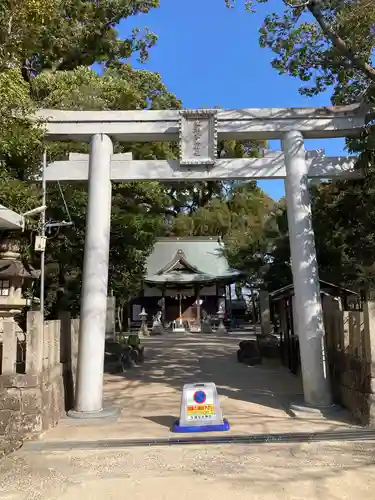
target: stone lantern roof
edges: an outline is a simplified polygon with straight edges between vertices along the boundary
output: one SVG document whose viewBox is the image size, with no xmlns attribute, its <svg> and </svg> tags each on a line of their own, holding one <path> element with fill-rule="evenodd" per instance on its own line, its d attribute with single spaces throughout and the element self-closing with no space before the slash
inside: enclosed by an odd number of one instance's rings
<svg viewBox="0 0 375 500">
<path fill-rule="evenodd" d="M 7 259 L 0 258 L 0 279 L 10 279 L 14 277 L 19 277 L 23 279 L 38 279 L 40 275 L 40 271 L 35 270 L 30 266 L 24 264 L 20 261 L 16 261 Z"/>
<path fill-rule="evenodd" d="M 0 279 L 9 279 L 17 277 L 24 279 L 38 279 L 41 272 L 36 270 L 29 265 L 24 263 L 21 259 L 19 242 L 14 240 L 5 240 L 0 243 Z"/>
</svg>

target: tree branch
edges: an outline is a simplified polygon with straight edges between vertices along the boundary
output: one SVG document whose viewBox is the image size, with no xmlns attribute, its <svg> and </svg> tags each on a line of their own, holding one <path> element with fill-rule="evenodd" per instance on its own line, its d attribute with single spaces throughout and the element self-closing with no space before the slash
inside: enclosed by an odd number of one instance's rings
<svg viewBox="0 0 375 500">
<path fill-rule="evenodd" d="M 316 0 L 312 0 L 307 6 L 307 8 L 316 20 L 323 32 L 332 43 L 335 48 L 350 61 L 352 65 L 367 76 L 371 81 L 375 83 L 375 68 L 362 59 L 356 56 L 349 47 L 348 47 L 343 39 L 334 33 L 329 25 L 326 21 L 322 12 L 318 6 Z"/>
</svg>

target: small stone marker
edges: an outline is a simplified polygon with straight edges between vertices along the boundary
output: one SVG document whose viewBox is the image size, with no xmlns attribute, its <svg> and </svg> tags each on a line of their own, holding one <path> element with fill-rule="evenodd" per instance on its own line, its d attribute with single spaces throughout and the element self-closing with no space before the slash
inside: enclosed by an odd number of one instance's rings
<svg viewBox="0 0 375 500">
<path fill-rule="evenodd" d="M 174 432 L 183 433 L 200 432 L 227 431 L 230 427 L 228 421 L 223 418 L 215 383 L 198 383 L 196 384 L 184 384 L 181 401 L 180 419 L 176 421 L 173 428 Z"/>
</svg>

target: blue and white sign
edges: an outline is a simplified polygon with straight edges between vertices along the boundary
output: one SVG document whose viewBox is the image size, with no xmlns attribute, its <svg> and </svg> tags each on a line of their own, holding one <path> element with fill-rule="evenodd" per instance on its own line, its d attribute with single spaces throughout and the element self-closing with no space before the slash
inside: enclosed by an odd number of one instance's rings
<svg viewBox="0 0 375 500">
<path fill-rule="evenodd" d="M 215 383 L 199 383 L 197 384 L 184 384 L 181 401 L 180 418 L 174 425 L 174 432 L 198 432 L 221 431 L 229 430 L 229 422 L 223 418 Z"/>
</svg>

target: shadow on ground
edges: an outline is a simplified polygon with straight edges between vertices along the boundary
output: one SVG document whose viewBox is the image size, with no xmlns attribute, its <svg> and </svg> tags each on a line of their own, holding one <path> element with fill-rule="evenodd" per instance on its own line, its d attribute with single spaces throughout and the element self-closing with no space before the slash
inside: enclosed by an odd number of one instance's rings
<svg viewBox="0 0 375 500">
<path fill-rule="evenodd" d="M 290 374 L 285 367 L 281 366 L 279 360 L 265 360 L 262 365 L 248 366 L 238 363 L 236 357 L 239 339 L 228 336 L 209 336 L 204 334 L 185 337 L 168 335 L 144 340 L 146 358 L 144 365 L 128 370 L 124 374 L 111 375 L 107 374 L 105 380 L 105 398 L 107 403 L 123 407 L 125 413 L 129 412 L 141 414 L 143 418 L 169 428 L 178 416 L 179 403 L 183 385 L 187 383 L 212 382 L 216 384 L 224 409 L 235 416 L 238 422 L 251 427 L 250 417 L 262 417 L 265 424 L 268 417 L 273 421 L 293 416 L 289 409 L 290 403 L 300 401 L 303 396 L 301 378 Z M 336 421 L 347 421 L 347 414 L 339 414 L 335 417 Z"/>
</svg>

